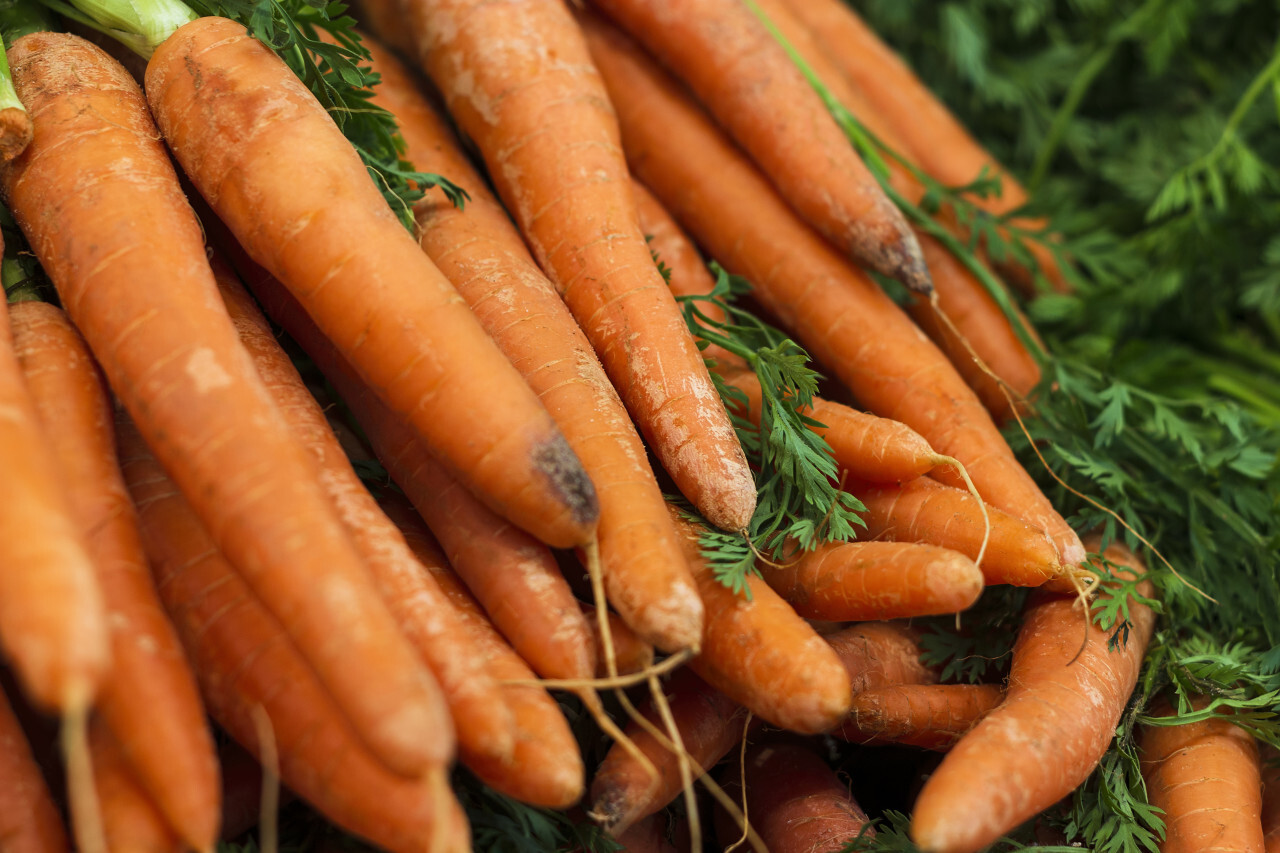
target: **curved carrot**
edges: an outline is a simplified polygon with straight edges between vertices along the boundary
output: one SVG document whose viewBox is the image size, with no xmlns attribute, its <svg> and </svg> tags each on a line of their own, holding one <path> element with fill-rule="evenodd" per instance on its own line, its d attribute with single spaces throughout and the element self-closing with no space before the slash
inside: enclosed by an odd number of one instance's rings
<svg viewBox="0 0 1280 853">
<path fill-rule="evenodd" d="M 912 426 L 937 451 L 963 462 L 984 500 L 1049 532 L 1067 565 L 1081 563 L 1086 555 L 1077 537 L 1022 468 L 980 402 L 941 353 L 864 273 L 845 262 L 828 245 L 796 218 L 770 186 L 674 83 L 618 31 L 592 21 L 583 25 L 598 66 L 607 81 L 618 115 L 629 162 L 638 175 L 713 256 L 754 283 L 756 296 L 792 330 L 818 362 L 828 366 L 868 410 Z M 937 476 L 958 484 L 958 476 L 941 469 Z"/>
<path fill-rule="evenodd" d="M 495 4 L 479 0 L 424 0 L 406 5 L 407 22 L 415 34 L 420 62 L 441 89 L 450 113 L 483 154 L 494 183 L 539 262 L 582 327 L 644 437 L 679 488 L 713 524 L 735 531 L 746 527 L 754 511 L 756 492 L 747 463 L 699 354 L 653 261 L 636 221 L 628 177 L 609 100 L 571 14 L 561 0 L 535 0 L 514 4 Z"/>
<path fill-rule="evenodd" d="M 357 154 L 324 108 L 276 54 L 233 21 L 208 16 L 179 27 L 154 53 L 147 68 L 146 90 L 157 124 L 194 184 L 250 255 L 290 290 L 368 384 L 436 448 L 452 469 L 494 508 L 551 545 L 565 547 L 587 543 L 593 534 L 598 509 L 591 483 L 550 418 L 442 276 L 394 216 Z M 289 173 L 309 175 L 302 185 L 291 179 Z M 282 155 L 291 163 L 291 170 L 280 170 Z"/>
<path fill-rule="evenodd" d="M 930 290 L 929 274 L 914 235 L 900 211 L 890 202 L 811 86 L 761 22 L 739 0 L 687 0 L 678 4 L 646 0 L 593 0 L 595 4 L 644 45 L 693 90 L 716 119 L 751 156 L 796 211 L 831 242 L 852 257 L 920 292 Z"/>
<path fill-rule="evenodd" d="M 905 684 L 884 686 L 854 694 L 851 715 L 833 734 L 854 743 L 896 743 L 940 751 L 947 750 L 1003 699 L 1004 691 L 999 685 L 941 684 L 922 685 Z"/>
<path fill-rule="evenodd" d="M 415 209 L 422 247 L 456 287 L 485 328 L 546 406 L 593 481 L 601 510 L 597 534 L 605 588 L 615 608 L 649 640 L 670 651 L 696 644 L 700 634 L 701 608 L 640 437 L 580 328 L 527 250 L 521 236 L 463 153 L 455 136 L 427 102 L 406 70 L 376 45 L 369 45 L 374 70 L 382 76 L 372 100 L 397 117 L 406 146 L 404 156 L 420 170 L 447 175 L 472 196 L 462 211 L 435 194 L 423 199 Z M 463 564 L 454 548 L 442 539 L 455 567 L 507 636 L 520 648 L 477 585 L 476 573 Z M 510 569 L 494 567 L 494 577 L 510 577 Z"/>
<path fill-rule="evenodd" d="M 23 155 L 0 168 L 5 197 L 58 292 L 65 308 L 102 366 L 109 382 L 206 524 L 214 540 L 282 622 L 370 747 L 387 763 L 410 774 L 447 755 L 451 745 L 441 732 L 429 692 L 429 675 L 394 624 L 288 431 L 253 370 L 219 301 L 200 230 L 139 89 L 127 72 L 98 48 L 70 34 L 38 33 L 20 38 L 9 53 L 15 80 L 36 124 L 36 136 Z M 342 643 L 332 642 L 335 623 L 348 626 Z M 161 243 L 140 238 L 149 234 L 166 236 Z M 103 210 L 132 212 L 104 217 Z"/>
<path fill-rule="evenodd" d="M 89 737 L 95 790 L 98 796 L 107 850 L 134 853 L 177 853 L 188 848 L 166 821 L 152 798 L 135 775 L 121 745 L 101 719 L 90 724 Z"/>
<path fill-rule="evenodd" d="M 1144 604 L 1131 604 L 1128 637 L 1122 648 L 1111 648 L 1112 633 L 1089 621 L 1084 648 L 1079 637 L 1086 618 L 1073 597 L 1038 591 L 1031 596 L 1024 612 L 1024 622 L 1014 647 L 1006 698 L 954 746 L 923 787 L 914 807 L 910 836 L 923 850 L 939 853 L 976 851 L 1069 793 L 1087 778 L 1110 744 L 1122 711 L 1135 685 L 1142 659 L 1154 627 L 1155 613 Z M 1133 577 L 1145 574 L 1145 567 L 1121 545 L 1112 545 L 1106 554 Z M 1152 586 L 1145 580 L 1139 590 L 1150 596 Z"/>
<path fill-rule="evenodd" d="M 1140 728 L 1138 743 L 1141 753 L 1141 767 L 1150 805 L 1161 808 L 1166 829 L 1160 853 L 1200 853 L 1234 851 L 1242 853 L 1263 853 L 1266 844 L 1262 823 L 1262 779 L 1258 744 L 1251 734 L 1218 716 L 1201 722 L 1170 726 L 1146 725 Z M 1162 702 L 1151 709 L 1151 716 L 1171 716 L 1174 709 Z M 1199 708 L 1208 703 L 1205 699 L 1192 705 Z"/>
<path fill-rule="evenodd" d="M 0 688 L 0 837 L 10 853 L 65 853 L 70 849 L 65 829 L 40 769 L 33 756 L 25 734 L 4 692 Z"/>
<path fill-rule="evenodd" d="M 937 683 L 939 676 L 937 670 L 926 666 L 921 662 L 922 649 L 919 643 L 919 632 L 900 622 L 865 622 L 846 627 L 823 637 L 836 652 L 850 677 L 853 694 L 895 685 L 919 684 L 924 685 Z"/>
</svg>

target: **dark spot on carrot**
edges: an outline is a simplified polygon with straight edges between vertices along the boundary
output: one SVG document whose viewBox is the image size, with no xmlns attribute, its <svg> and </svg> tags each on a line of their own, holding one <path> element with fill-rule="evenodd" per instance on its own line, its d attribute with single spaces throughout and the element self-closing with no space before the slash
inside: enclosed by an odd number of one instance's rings
<svg viewBox="0 0 1280 853">
<path fill-rule="evenodd" d="M 535 450 L 533 463 L 536 470 L 547 477 L 554 491 L 571 510 L 575 521 L 581 524 L 595 523 L 599 515 L 599 506 L 594 486 L 577 457 L 565 439 L 557 433 L 554 437 L 543 443 Z"/>
</svg>

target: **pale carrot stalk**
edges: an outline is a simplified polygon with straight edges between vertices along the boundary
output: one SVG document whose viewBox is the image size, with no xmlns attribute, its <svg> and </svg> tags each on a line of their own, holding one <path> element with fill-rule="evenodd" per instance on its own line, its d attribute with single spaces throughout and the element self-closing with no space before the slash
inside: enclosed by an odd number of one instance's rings
<svg viewBox="0 0 1280 853">
<path fill-rule="evenodd" d="M 64 853 L 70 849 L 65 829 L 39 766 L 34 758 L 26 736 L 4 692 L 0 688 L 0 839 L 4 839 L 5 850 L 14 853 Z"/>
<path fill-rule="evenodd" d="M 135 774 L 118 741 L 101 720 L 94 720 L 90 726 L 89 740 L 93 769 L 94 785 L 99 801 L 107 851 L 123 853 L 177 853 L 188 848 L 171 827 Z"/>
<path fill-rule="evenodd" d="M 833 734 L 851 742 L 864 744 L 895 743 L 944 752 L 1003 699 L 1003 690 L 999 685 L 941 684 L 920 685 L 904 684 L 883 686 L 854 694 L 851 715 Z"/>
<path fill-rule="evenodd" d="M 654 647 L 640 638 L 616 613 L 609 611 L 606 615 L 608 623 L 612 649 L 618 675 L 634 674 L 645 670 L 653 665 L 655 657 Z M 579 603 L 592 633 L 597 663 L 596 677 L 601 678 L 608 676 L 605 651 L 598 627 L 595 607 L 585 603 Z"/>
<path fill-rule="evenodd" d="M 219 552 L 184 499 L 129 422 L 118 424 L 122 470 L 139 512 L 144 539 L 159 591 L 197 672 L 205 703 L 214 719 L 255 756 L 261 751 L 254 709 L 261 708 L 269 719 L 284 783 L 333 822 L 391 851 L 469 850 L 469 831 L 460 807 L 446 791 L 444 766 L 436 764 L 414 779 L 390 772 L 364 745 L 286 633 Z"/>
<path fill-rule="evenodd" d="M 921 660 L 923 649 L 919 644 L 920 633 L 901 622 L 866 622 L 845 627 L 823 637 L 836 652 L 850 678 L 853 694 L 894 685 L 935 684 L 939 678 L 938 670 L 924 665 Z"/>
<path fill-rule="evenodd" d="M 420 170 L 447 175 L 472 197 L 461 211 L 434 193 L 423 199 L 415 209 L 422 247 L 456 287 L 485 328 L 549 410 L 593 481 L 601 509 L 597 537 L 606 591 L 623 618 L 651 641 L 670 651 L 695 644 L 700 633 L 701 608 L 640 437 L 587 340 L 551 284 L 537 266 L 507 214 L 463 153 L 455 136 L 422 95 L 407 71 L 376 45 L 370 45 L 374 68 L 383 77 L 372 100 L 396 115 L 406 144 L 405 157 Z M 506 634 L 507 628 L 490 607 L 491 599 L 478 588 L 472 572 L 449 543 L 445 542 L 452 563 Z"/>
</svg>

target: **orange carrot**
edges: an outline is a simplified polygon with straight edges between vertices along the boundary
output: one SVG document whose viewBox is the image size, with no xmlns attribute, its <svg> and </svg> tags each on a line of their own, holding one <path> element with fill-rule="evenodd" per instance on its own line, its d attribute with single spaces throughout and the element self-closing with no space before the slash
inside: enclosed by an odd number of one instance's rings
<svg viewBox="0 0 1280 853">
<path fill-rule="evenodd" d="M 122 470 L 139 512 L 143 536 L 159 591 L 198 674 L 204 701 L 214 719 L 253 754 L 260 755 L 259 730 L 255 721 L 255 707 L 265 711 L 277 749 L 282 781 L 333 822 L 392 851 L 469 850 L 469 832 L 460 808 L 448 791 L 444 765 L 436 764 L 412 780 L 387 770 L 363 744 L 281 626 L 222 557 L 185 500 L 128 421 L 118 425 Z"/>
<path fill-rule="evenodd" d="M 753 282 L 757 298 L 789 327 L 820 364 L 827 365 L 870 411 L 908 424 L 937 450 L 962 462 L 985 500 L 1049 532 L 1068 566 L 1081 562 L 1086 555 L 1077 538 L 1018 463 L 978 399 L 942 355 L 868 276 L 845 262 L 794 216 L 765 180 L 714 127 L 682 91 L 618 31 L 590 21 L 583 27 L 617 110 L 629 161 L 637 174 L 715 258 Z M 937 476 L 958 484 L 958 476 L 941 469 Z"/>
<path fill-rule="evenodd" d="M 1265 844 L 1262 822 L 1262 779 L 1258 744 L 1251 734 L 1219 716 L 1204 721 L 1174 726 L 1146 725 L 1140 728 L 1138 742 L 1141 752 L 1141 766 L 1150 804 L 1162 809 L 1165 831 L 1160 853 L 1201 853 L 1205 851 L 1239 851 L 1243 853 L 1263 853 Z M 1157 703 L 1151 710 L 1152 717 L 1171 716 L 1174 710 L 1166 703 Z M 1197 710 L 1206 706 L 1207 698 L 1192 703 Z"/>
<path fill-rule="evenodd" d="M 910 227 L 858 156 L 819 97 L 765 27 L 743 3 L 732 0 L 689 0 L 675 5 L 651 0 L 592 0 L 655 55 L 695 92 L 729 134 L 745 149 L 799 214 L 843 252 L 919 292 L 930 290 L 929 273 Z"/>
<path fill-rule="evenodd" d="M 652 259 L 637 222 L 628 177 L 609 100 L 568 8 L 559 0 L 494 5 L 483 0 L 415 0 L 404 7 L 417 44 L 418 59 L 442 91 L 450 113 L 483 154 L 494 183 L 539 262 L 582 327 L 648 443 L 680 489 L 715 525 L 735 531 L 746 527 L 754 511 L 756 491 L 743 453 L 692 339 Z"/>
<path fill-rule="evenodd" d="M 626 675 L 640 672 L 653 665 L 655 657 L 654 647 L 640 638 L 613 611 L 608 611 L 606 615 L 608 620 L 612 646 L 618 675 Z M 608 677 L 603 640 L 599 633 L 596 611 L 592 605 L 580 602 L 580 607 L 592 632 L 597 664 L 595 674 L 597 678 Z"/>
<path fill-rule="evenodd" d="M 0 168 L 4 197 L 57 288 L 63 305 L 102 366 L 109 382 L 230 560 L 282 622 L 360 733 L 382 760 L 410 774 L 449 754 L 429 692 L 429 675 L 398 631 L 288 431 L 256 376 L 219 301 L 200 230 L 136 83 L 120 66 L 88 42 L 67 34 L 37 33 L 19 38 L 9 54 L 16 84 L 36 123 L 35 138 L 23 155 Z M 342 643 L 332 642 L 335 624 L 347 626 Z M 157 245 L 139 235 L 166 235 Z M 101 211 L 133 211 L 106 217 Z"/>
<path fill-rule="evenodd" d="M 960 612 L 974 604 L 984 587 L 983 573 L 965 555 L 937 546 L 892 542 L 847 542 L 824 544 L 810 551 L 794 553 L 778 564 L 761 563 L 760 570 L 765 581 L 804 618 L 833 621 L 892 619 Z"/>
<path fill-rule="evenodd" d="M 405 157 L 420 170 L 447 175 L 472 196 L 462 211 L 435 195 L 423 199 L 415 209 L 422 246 L 459 291 L 482 324 L 546 406 L 593 481 L 599 501 L 598 544 L 606 591 L 624 618 L 647 638 L 670 651 L 695 644 L 700 634 L 701 608 L 640 437 L 585 337 L 553 287 L 538 268 L 510 219 L 466 158 L 456 138 L 423 97 L 405 69 L 374 44 L 372 66 L 383 77 L 372 100 L 397 116 L 406 145 Z M 490 606 L 491 598 L 478 587 L 476 572 L 459 559 L 459 551 L 442 538 L 454 566 L 518 650 L 521 645 Z M 490 575 L 510 577 L 510 569 L 495 566 Z"/>
<path fill-rule="evenodd" d="M 1088 777 L 1110 744 L 1120 716 L 1133 689 L 1154 624 L 1155 613 L 1144 604 L 1131 604 L 1128 637 L 1122 648 L 1111 649 L 1111 633 L 1090 621 L 1083 649 L 1080 638 L 1083 617 L 1075 597 L 1038 591 L 1030 597 L 1013 654 L 1006 699 L 958 741 L 926 782 L 915 804 L 910 836 L 925 852 L 958 853 L 978 850 L 1069 793 Z M 1121 545 L 1113 545 L 1105 554 L 1133 578 L 1145 574 L 1145 567 Z M 1151 595 L 1151 584 L 1145 581 L 1139 586 L 1144 595 Z"/>
<path fill-rule="evenodd" d="M 121 745 L 102 720 L 94 720 L 90 727 L 90 750 L 92 758 L 94 785 L 99 800 L 107 851 L 126 853 L 175 853 L 188 848 L 169 825 L 134 773 Z"/>
<path fill-rule="evenodd" d="M 833 734 L 855 743 L 896 743 L 944 752 L 1003 699 L 1003 689 L 998 685 L 945 684 L 919 685 L 905 684 L 879 687 L 854 694 L 851 715 Z"/>
<path fill-rule="evenodd" d="M 866 622 L 845 627 L 824 637 L 836 652 L 850 677 L 853 694 L 895 685 L 923 684 L 937 684 L 939 673 L 921 662 L 922 649 L 919 644 L 919 633 L 902 623 L 892 622 Z"/>
<path fill-rule="evenodd" d="M 62 821 L 24 733 L 4 692 L 0 688 L 0 836 L 8 853 L 63 853 L 70 849 Z"/>
<path fill-rule="evenodd" d="M 15 348 L 37 408 L 43 432 L 57 458 L 59 476 L 69 500 L 72 514 L 96 570 L 112 628 L 110 646 L 114 664 L 100 691 L 96 709 L 140 783 L 185 842 L 196 850 L 208 849 L 216 840 L 218 815 L 218 770 L 212 738 L 191 669 L 154 589 L 137 527 L 137 519 L 116 460 L 112 407 L 91 353 L 62 310 L 43 302 L 23 302 L 11 308 Z"/>
</svg>

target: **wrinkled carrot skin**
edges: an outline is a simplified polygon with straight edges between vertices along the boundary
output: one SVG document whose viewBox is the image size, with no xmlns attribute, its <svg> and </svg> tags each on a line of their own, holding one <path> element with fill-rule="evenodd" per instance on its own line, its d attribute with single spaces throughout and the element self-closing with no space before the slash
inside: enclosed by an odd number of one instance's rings
<svg viewBox="0 0 1280 853">
<path fill-rule="evenodd" d="M 1036 591 L 1027 602 L 1023 624 L 1013 650 L 1006 699 L 957 742 L 925 784 L 915 804 L 910 835 L 919 847 L 932 853 L 975 852 L 1068 794 L 1088 777 L 1111 742 L 1118 720 L 1134 687 L 1156 614 L 1144 604 L 1131 604 L 1128 638 L 1123 648 L 1109 649 L 1111 633 L 1089 621 L 1085 645 L 1080 647 L 1085 620 L 1075 597 Z M 1127 549 L 1115 544 L 1106 554 L 1134 578 L 1146 569 Z M 1138 587 L 1144 595 L 1151 596 L 1152 587 L 1146 580 Z"/>
<path fill-rule="evenodd" d="M 925 685 L 937 683 L 939 676 L 936 670 L 921 663 L 922 648 L 919 643 L 919 632 L 900 622 L 865 622 L 845 627 L 824 637 L 836 652 L 850 679 L 853 694 L 895 685 Z"/>
<path fill-rule="evenodd" d="M 247 352 L 295 436 L 313 458 L 321 482 L 399 626 L 438 681 L 443 692 L 439 725 L 444 731 L 452 728 L 476 751 L 490 751 L 497 760 L 509 756 L 514 746 L 514 722 L 493 680 L 485 671 L 476 651 L 460 639 L 460 625 L 441 590 L 417 563 L 398 529 L 386 517 L 358 477 L 320 407 L 248 293 L 225 265 L 214 263 L 220 292 Z"/>
<path fill-rule="evenodd" d="M 818 96 L 768 30 L 743 3 L 732 0 L 687 0 L 678 4 L 647 0 L 592 0 L 594 4 L 643 45 L 688 86 L 734 140 L 746 150 L 799 215 L 847 255 L 917 290 L 929 290 L 929 274 L 913 234 L 902 214 L 885 195 Z"/>
<path fill-rule="evenodd" d="M 4 692 L 0 688 L 0 839 L 7 853 L 66 853 L 69 849 L 67 834 L 40 769 L 34 758 L 26 736 Z"/>
<path fill-rule="evenodd" d="M 112 670 L 103 683 L 95 707 L 139 781 L 186 843 L 197 850 L 209 848 L 216 839 L 218 819 L 218 768 L 212 738 L 196 683 L 174 630 L 157 597 L 137 527 L 137 517 L 120 473 L 115 449 L 114 416 L 101 375 L 83 339 L 60 308 L 41 302 L 24 302 L 11 307 L 15 349 L 36 405 L 43 433 L 53 449 L 74 520 L 96 570 L 111 627 Z"/>
<path fill-rule="evenodd" d="M 277 55 L 233 21 L 206 16 L 180 28 L 157 49 L 147 68 L 146 89 L 157 123 L 188 176 L 254 259 L 289 288 L 324 332 L 393 409 L 431 441 L 453 470 L 497 510 L 550 544 L 563 548 L 589 542 L 598 513 L 592 485 L 551 420 L 451 287 L 395 217 L 359 157 L 327 112 Z M 309 179 L 302 185 L 287 179 L 279 164 L 286 160 Z"/>
<path fill-rule="evenodd" d="M 682 789 L 679 761 L 675 753 L 667 749 L 637 723 L 631 722 L 625 732 L 658 770 L 656 781 L 629 751 L 616 744 L 611 747 L 595 774 L 590 787 L 591 816 L 616 838 L 638 821 L 661 810 L 678 797 Z M 681 668 L 662 687 L 685 750 L 689 753 L 695 778 L 716 765 L 743 738 L 747 720 L 747 709 L 709 685 L 688 668 Z M 642 714 L 661 731 L 665 731 L 658 711 L 651 699 Z"/>
<path fill-rule="evenodd" d="M 177 853 L 188 848 L 167 822 L 134 773 L 120 745 L 106 726 L 99 719 L 90 724 L 89 740 L 95 792 L 98 798 L 107 850 L 131 853 Z"/>
<path fill-rule="evenodd" d="M 845 482 L 845 488 L 858 496 L 868 510 L 861 517 L 867 525 L 862 538 L 925 543 L 954 550 L 976 560 L 986 527 L 977 499 L 971 493 L 923 477 L 897 486 L 880 486 L 852 481 Z M 1020 586 L 1037 586 L 1056 576 L 1061 570 L 1060 560 L 1052 542 L 1042 532 L 992 506 L 987 506 L 991 528 L 989 542 L 980 567 L 988 584 L 1010 584 Z"/>
<path fill-rule="evenodd" d="M 508 684 L 503 687 L 504 696 L 515 714 L 517 725 L 516 747 L 512 760 L 502 763 L 461 751 L 462 762 L 490 787 L 525 803 L 564 810 L 581 799 L 584 786 L 584 769 L 579 749 L 566 720 L 555 700 L 541 686 Z M 388 497 L 381 502 L 389 517 L 401 528 L 410 547 L 450 599 L 473 643 L 486 650 L 486 662 L 493 677 L 501 681 L 530 681 L 537 676 L 497 632 L 452 569 L 428 528 L 405 501 Z"/>
<path fill-rule="evenodd" d="M 404 4 L 406 23 L 414 31 L 420 63 L 437 84 L 455 121 L 482 153 L 494 184 L 538 261 L 582 327 L 642 434 L 678 487 L 712 523 L 731 531 L 747 526 L 755 507 L 755 485 L 733 429 L 670 293 L 655 266 L 638 225 L 612 107 L 573 18 L 562 0 L 494 4 L 481 0 L 413 0 Z"/>
<path fill-rule="evenodd" d="M 895 743 L 944 752 L 1003 699 L 1003 689 L 997 685 L 945 684 L 919 685 L 905 684 L 884 686 L 854 694 L 850 717 L 831 734 L 851 742 L 865 744 Z"/>
<path fill-rule="evenodd" d="M 447 754 L 448 744 L 433 732 L 422 667 L 396 628 L 265 390 L 257 379 L 220 302 L 205 253 L 203 237 L 139 89 L 130 76 L 101 50 L 72 35 L 37 33 L 19 39 L 9 54 L 14 77 L 36 123 L 36 137 L 23 155 L 0 169 L 5 197 L 61 297 L 63 305 L 102 366 L 109 382 L 230 560 L 278 616 L 366 740 L 383 760 L 410 774 Z M 349 626 L 341 644 L 333 642 L 333 624 Z M 129 215 L 103 216 L 103 210 L 133 211 Z M 166 235 L 156 246 L 141 235 Z"/>
<path fill-rule="evenodd" d="M 1266 841 L 1262 821 L 1263 798 L 1259 744 L 1248 732 L 1219 717 L 1196 723 L 1171 726 L 1143 725 L 1138 734 L 1141 768 L 1150 804 L 1161 809 L 1166 831 L 1160 853 L 1264 853 Z M 1174 712 L 1168 704 L 1158 703 L 1151 711 L 1152 716 L 1171 716 Z M 1205 700 L 1192 704 L 1198 709 L 1207 704 Z"/>
<path fill-rule="evenodd" d="M 270 722 L 283 783 L 338 825 L 391 851 L 468 851 L 469 829 L 460 807 L 448 792 L 444 765 L 434 765 L 415 779 L 392 773 L 369 752 L 285 632 L 223 558 L 184 499 L 129 422 L 117 422 L 122 470 L 139 512 L 144 540 L 160 594 L 197 673 L 206 707 L 221 727 L 256 756 L 261 751 L 253 709 L 261 707 Z"/>
<path fill-rule="evenodd" d="M 1263 762 L 1262 767 L 1263 798 L 1261 820 L 1264 833 L 1265 853 L 1280 853 L 1280 751 L 1263 743 L 1260 747 L 1260 756 Z"/>
<path fill-rule="evenodd" d="M 869 411 L 904 423 L 922 435 L 937 452 L 960 459 L 985 500 L 1049 532 L 1068 566 L 1084 561 L 1085 553 L 1076 536 L 1017 461 L 981 403 L 942 354 L 865 273 L 848 264 L 793 215 L 768 184 L 671 80 L 617 30 L 586 20 L 583 28 L 616 107 L 629 163 L 640 178 L 714 258 L 753 282 L 755 296 L 789 328 L 819 362 L 828 366 Z M 957 485 L 963 481 L 954 473 L 941 468 L 936 476 Z"/>
<path fill-rule="evenodd" d="M 655 658 L 655 651 L 653 646 L 642 639 L 614 612 L 609 611 L 605 614 L 609 625 L 610 637 L 618 675 L 627 675 L 643 671 L 653 665 Z M 609 677 L 604 646 L 599 632 L 596 611 L 592 605 L 580 602 L 580 607 L 591 630 L 597 663 L 595 675 L 599 678 Z"/>
<path fill-rule="evenodd" d="M 935 546 L 894 542 L 828 543 L 810 551 L 795 553 L 776 564 L 760 564 L 760 570 L 765 582 L 803 618 L 836 621 L 896 619 L 959 612 L 973 605 L 984 588 L 984 576 L 973 562 L 957 552 Z"/>
<path fill-rule="evenodd" d="M 422 247 L 458 290 L 485 328 L 550 412 L 594 483 L 601 510 L 597 535 L 606 589 L 616 608 L 650 640 L 670 651 L 695 644 L 700 636 L 701 608 L 640 437 L 587 340 L 550 282 L 538 268 L 509 217 L 463 153 L 457 139 L 420 92 L 405 68 L 379 47 L 371 44 L 372 66 L 383 77 L 372 100 L 396 115 L 406 145 L 405 158 L 421 170 L 448 176 L 470 193 L 471 199 L 461 211 L 437 193 L 426 196 L 415 209 Z M 473 576 L 449 548 L 451 561 L 506 634 L 506 629 L 488 604 L 492 599 L 478 590 Z M 510 574 L 496 569 L 490 573 L 497 579 Z"/>
</svg>

